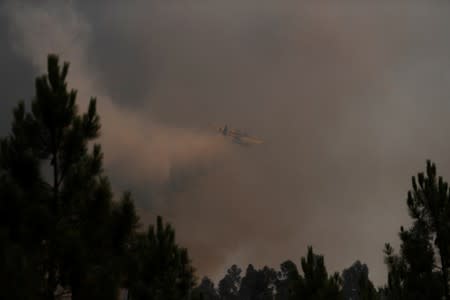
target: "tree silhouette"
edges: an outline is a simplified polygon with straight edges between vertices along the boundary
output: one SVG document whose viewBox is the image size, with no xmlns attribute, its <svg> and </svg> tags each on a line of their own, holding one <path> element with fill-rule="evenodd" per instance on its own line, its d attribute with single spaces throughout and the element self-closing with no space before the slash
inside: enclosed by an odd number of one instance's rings
<svg viewBox="0 0 450 300">
<path fill-rule="evenodd" d="M 214 283 L 208 277 L 204 277 L 199 285 L 193 290 L 193 294 L 192 299 L 201 300 L 220 300 L 219 295 L 216 289 L 215 288 Z"/>
<path fill-rule="evenodd" d="M 240 287 L 241 281 L 241 274 L 242 270 L 236 265 L 232 265 L 227 271 L 225 276 L 219 283 L 219 287 L 218 287 L 220 298 L 223 300 L 230 300 L 237 299 Z"/>
<path fill-rule="evenodd" d="M 400 232 L 401 245 L 400 254 L 396 255 L 393 249 L 388 243 L 385 247 L 385 261 L 389 269 L 387 291 L 389 299 L 442 299 L 440 298 L 450 299 L 448 292 L 448 282 L 450 217 L 448 184 L 442 178 L 436 176 L 436 166 L 427 160 L 426 173 L 419 173 L 417 177 L 412 177 L 412 191 L 408 192 L 407 202 L 409 213 L 413 220 L 413 226 L 406 231 L 402 226 Z M 439 259 L 436 265 L 435 258 Z"/>
<path fill-rule="evenodd" d="M 244 300 L 259 300 L 272 299 L 273 297 L 274 290 L 276 278 L 276 271 L 266 266 L 263 269 L 257 270 L 250 264 L 247 268 L 245 276 L 242 278 L 240 287 L 239 292 L 239 299 Z"/>
<path fill-rule="evenodd" d="M 352 266 L 342 272 L 343 284 L 342 292 L 344 299 L 359 300 L 374 300 L 378 297 L 375 289 L 372 283 L 368 277 L 368 267 L 364 264 L 357 260 Z"/>
<path fill-rule="evenodd" d="M 299 298 L 304 299 L 340 299 L 341 295 L 341 281 L 339 274 L 335 273 L 334 275 L 329 277 L 324 262 L 324 257 L 321 255 L 314 254 L 312 247 L 308 247 L 307 256 L 301 259 L 301 264 L 304 275 L 300 276 L 299 285 Z"/>
<path fill-rule="evenodd" d="M 47 74 L 36 78 L 36 94 L 31 104 L 31 112 L 26 112 L 24 102 L 19 103 L 14 112 L 11 134 L 1 140 L 0 161 L 0 214 L 5 217 L 0 222 L 0 240 L 5 244 L 2 255 L 5 269 L 0 270 L 2 279 L 17 276 L 18 282 L 29 288 L 25 293 L 34 298 L 55 299 L 57 291 L 70 291 L 73 299 L 102 299 L 114 297 L 121 283 L 121 267 L 129 240 L 138 224 L 134 206 L 128 194 L 118 202 L 114 202 L 108 179 L 103 173 L 101 148 L 99 144 L 89 145 L 99 135 L 100 119 L 96 112 L 96 100 L 91 99 L 86 113 L 79 115 L 76 103 L 76 90 L 68 90 L 66 81 L 69 65 L 65 62 L 61 68 L 57 55 L 48 55 Z M 7 261 L 12 251 L 16 252 L 16 258 L 12 263 Z"/>
<path fill-rule="evenodd" d="M 276 300 L 289 300 L 297 298 L 299 286 L 300 277 L 296 264 L 289 260 L 284 262 L 280 266 L 280 270 L 277 275 L 276 288 Z"/>
<path fill-rule="evenodd" d="M 137 238 L 131 250 L 134 262 L 131 267 L 129 285 L 129 299 L 136 300 L 146 299 L 159 300 L 178 300 L 187 299 L 195 283 L 194 270 L 190 263 L 186 248 L 180 248 L 175 242 L 175 234 L 174 230 L 170 224 L 163 224 L 162 218 L 158 215 L 156 226 L 150 225 L 147 234 L 140 234 Z"/>
</svg>

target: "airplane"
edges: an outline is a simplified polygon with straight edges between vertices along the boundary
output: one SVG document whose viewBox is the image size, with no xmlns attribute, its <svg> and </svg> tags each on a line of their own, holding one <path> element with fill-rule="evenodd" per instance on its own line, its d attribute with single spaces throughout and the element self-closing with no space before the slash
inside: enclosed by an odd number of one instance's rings
<svg viewBox="0 0 450 300">
<path fill-rule="evenodd" d="M 256 144 L 261 144 L 264 142 L 262 139 L 252 136 L 251 136 L 244 132 L 238 129 L 228 128 L 228 125 L 223 126 L 225 127 L 221 127 L 213 126 L 213 127 L 224 136 L 230 137 L 232 138 L 232 142 L 243 146 L 248 146 Z"/>
</svg>

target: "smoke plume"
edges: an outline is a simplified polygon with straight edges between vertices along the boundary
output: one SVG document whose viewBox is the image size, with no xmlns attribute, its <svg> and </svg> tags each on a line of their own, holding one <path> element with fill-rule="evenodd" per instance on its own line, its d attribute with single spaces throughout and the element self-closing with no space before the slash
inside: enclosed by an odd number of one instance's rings
<svg viewBox="0 0 450 300">
<path fill-rule="evenodd" d="M 371 278 L 379 285 L 385 281 L 382 251 L 384 242 L 395 241 L 399 226 L 408 222 L 405 201 L 411 175 L 423 169 L 427 158 L 433 159 L 444 176 L 448 176 L 449 154 L 450 68 L 448 30 L 450 23 L 448 4 L 431 1 L 316 1 L 312 3 L 297 1 L 278 2 L 261 0 L 153 1 L 42 2 L 38 4 L 7 2 L 3 7 L 10 29 L 10 45 L 33 66 L 37 74 L 43 73 L 47 54 L 53 53 L 70 62 L 69 85 L 77 89 L 80 109 L 85 109 L 90 96 L 96 96 L 103 126 L 101 140 L 105 153 L 106 166 L 118 188 L 130 188 L 134 191 L 145 223 L 152 222 L 155 214 L 161 214 L 175 224 L 179 241 L 189 248 L 199 274 L 218 278 L 231 263 L 276 266 L 286 259 L 299 260 L 309 244 L 324 255 L 330 271 L 341 270 L 358 259 L 368 264 Z M 228 124 L 264 138 L 266 143 L 258 147 L 240 148 L 207 130 L 208 123 Z"/>
</svg>

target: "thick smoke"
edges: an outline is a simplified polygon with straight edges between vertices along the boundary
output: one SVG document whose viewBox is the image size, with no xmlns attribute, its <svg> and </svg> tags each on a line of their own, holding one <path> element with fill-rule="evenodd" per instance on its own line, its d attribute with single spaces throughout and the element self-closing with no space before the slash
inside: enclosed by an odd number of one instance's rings
<svg viewBox="0 0 450 300">
<path fill-rule="evenodd" d="M 118 106 L 111 98 L 101 82 L 98 74 L 102 70 L 97 70 L 88 63 L 87 50 L 92 29 L 87 22 L 74 9 L 70 4 L 61 5 L 51 2 L 43 6 L 24 6 L 12 5 L 8 6 L 13 30 L 18 39 L 14 41 L 15 48 L 32 63 L 40 73 L 45 72 L 46 57 L 48 53 L 56 53 L 60 55 L 62 60 L 67 60 L 71 63 L 69 82 L 71 86 L 78 90 L 78 101 L 81 110 L 86 110 L 89 99 L 93 96 L 98 98 L 98 108 L 100 112 L 103 124 L 101 140 L 105 147 L 108 164 L 114 165 L 116 170 L 122 168 L 124 176 L 132 181 L 153 182 L 157 184 L 170 180 L 171 170 L 180 166 L 193 164 L 197 166 L 210 161 L 217 155 L 223 154 L 221 140 L 201 132 L 166 126 L 154 121 L 150 118 L 146 118 L 146 114 L 135 110 L 124 109 Z"/>
<path fill-rule="evenodd" d="M 14 48 L 42 73 L 47 53 L 56 52 L 71 63 L 69 84 L 79 90 L 80 108 L 85 108 L 89 96 L 97 96 L 103 124 L 102 140 L 108 169 L 119 187 L 131 187 L 135 192 L 146 223 L 152 221 L 155 214 L 162 214 L 176 225 L 178 237 L 190 250 L 199 273 L 218 277 L 230 263 L 275 265 L 288 258 L 298 262 L 310 243 L 323 255 L 330 270 L 341 270 L 358 259 L 369 264 L 371 278 L 379 285 L 386 279 L 381 252 L 384 242 L 395 241 L 400 224 L 407 223 L 405 199 L 411 175 L 424 168 L 426 158 L 434 159 L 443 175 L 448 175 L 450 88 L 450 44 L 447 37 L 450 20 L 448 5 L 431 1 L 345 2 L 317 1 L 313 3 L 261 1 L 154 1 L 49 2 L 37 5 L 19 5 L 9 2 L 4 8 L 7 13 Z M 234 147 L 205 129 L 210 122 L 240 127 L 266 139 L 266 145 L 247 149 Z"/>
</svg>

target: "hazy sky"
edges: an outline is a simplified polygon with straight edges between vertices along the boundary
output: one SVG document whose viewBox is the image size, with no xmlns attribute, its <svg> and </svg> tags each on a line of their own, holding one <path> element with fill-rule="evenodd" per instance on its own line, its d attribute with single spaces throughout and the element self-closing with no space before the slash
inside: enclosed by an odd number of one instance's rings
<svg viewBox="0 0 450 300">
<path fill-rule="evenodd" d="M 29 100 L 33 94 L 34 78 L 45 71 L 46 55 L 51 52 L 70 62 L 69 85 L 79 91 L 80 109 L 85 109 L 90 96 L 96 96 L 103 126 L 101 142 L 104 146 L 106 166 L 117 191 L 129 188 L 133 191 L 145 224 L 152 222 L 155 214 L 161 214 L 176 225 L 178 241 L 189 249 L 199 276 L 208 275 L 217 280 L 231 263 L 278 266 L 284 260 L 291 259 L 298 264 L 308 244 L 323 254 L 329 271 L 343 270 L 358 259 L 368 264 L 371 277 L 377 285 L 384 283 L 386 277 L 382 249 L 385 242 L 398 244 L 397 233 L 401 224 L 408 224 L 405 198 L 413 174 L 424 169 L 426 159 L 434 159 L 441 174 L 450 178 L 450 38 L 450 6 L 442 1 L 330 1 L 202 0 L 70 1 L 3 1 L 0 5 L 0 74 L 1 104 L 0 133 L 8 133 L 12 106 L 21 98 Z M 207 129 L 209 123 L 228 124 L 264 138 L 267 142 L 262 146 L 247 148 L 232 145 Z"/>
</svg>

